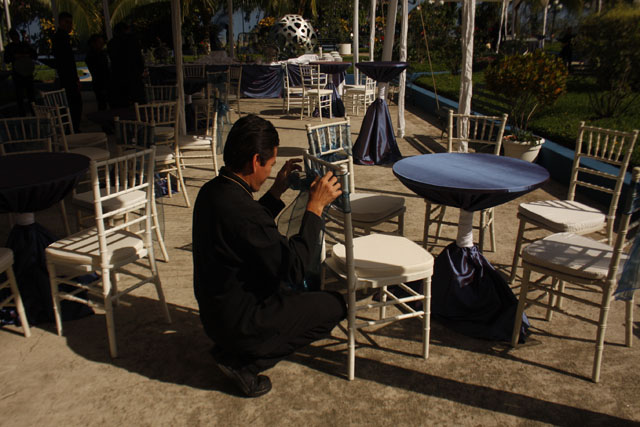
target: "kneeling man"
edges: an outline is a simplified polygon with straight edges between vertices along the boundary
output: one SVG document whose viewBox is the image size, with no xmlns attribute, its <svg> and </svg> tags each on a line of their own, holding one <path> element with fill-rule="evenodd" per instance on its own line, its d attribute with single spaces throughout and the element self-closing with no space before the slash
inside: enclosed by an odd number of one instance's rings
<svg viewBox="0 0 640 427">
<path fill-rule="evenodd" d="M 215 343 L 212 353 L 222 372 L 233 380 L 247 396 L 255 397 L 267 393 L 271 388 L 269 377 L 259 374 L 296 350 L 328 334 L 347 315 L 344 300 L 339 294 L 324 292 L 295 292 L 290 284 L 302 284 L 306 268 L 313 263 L 314 248 L 319 244 L 323 222 L 321 215 L 324 208 L 341 194 L 340 185 L 331 173 L 315 180 L 311 187 L 308 202 L 299 233 L 289 239 L 279 234 L 274 218 L 285 207 L 280 198 L 287 188 L 289 174 L 300 167 L 297 160 L 288 160 L 279 172 L 271 189 L 256 202 L 253 197 L 267 179 L 276 160 L 279 141 L 278 133 L 270 122 L 250 114 L 238 120 L 229 133 L 223 154 L 225 165 L 219 175 L 201 188 L 194 207 L 193 224 L 194 291 L 199 305 L 201 321 L 207 334 Z"/>
</svg>

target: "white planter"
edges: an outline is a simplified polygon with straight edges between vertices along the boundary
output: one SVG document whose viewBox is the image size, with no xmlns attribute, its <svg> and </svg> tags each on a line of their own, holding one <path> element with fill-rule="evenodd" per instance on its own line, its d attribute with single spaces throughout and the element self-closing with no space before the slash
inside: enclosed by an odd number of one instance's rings
<svg viewBox="0 0 640 427">
<path fill-rule="evenodd" d="M 352 47 L 351 44 L 345 43 L 341 44 L 338 44 L 338 47 L 340 55 L 350 55 L 352 51 Z"/>
<path fill-rule="evenodd" d="M 503 139 L 504 154 L 509 157 L 516 158 L 530 162 L 534 162 L 538 155 L 542 145 L 544 143 L 544 139 L 540 137 L 540 144 L 532 145 L 528 143 L 524 143 L 507 139 Z"/>
</svg>

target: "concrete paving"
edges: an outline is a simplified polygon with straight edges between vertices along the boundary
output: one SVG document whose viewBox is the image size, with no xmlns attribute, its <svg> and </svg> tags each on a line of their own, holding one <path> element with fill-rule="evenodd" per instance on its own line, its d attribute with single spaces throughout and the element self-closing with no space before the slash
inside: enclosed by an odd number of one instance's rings
<svg viewBox="0 0 640 427">
<path fill-rule="evenodd" d="M 66 323 L 63 337 L 56 336 L 54 324 L 36 325 L 31 338 L 25 339 L 17 328 L 5 327 L 0 332 L 1 425 L 23 426 L 40 425 L 380 425 L 620 425 L 640 423 L 639 327 L 635 323 L 633 348 L 624 347 L 624 304 L 615 301 L 611 308 L 600 384 L 593 384 L 590 379 L 596 328 L 556 314 L 552 322 L 544 322 L 542 310 L 528 309 L 534 334 L 530 344 L 514 350 L 504 343 L 473 339 L 453 332 L 437 321 L 433 321 L 429 359 L 420 358 L 420 322 L 416 319 L 371 329 L 369 335 L 375 346 L 359 336 L 355 381 L 346 380 L 346 346 L 344 334 L 336 327 L 331 338 L 305 348 L 267 372 L 273 383 L 273 391 L 258 399 L 244 399 L 215 366 L 208 353 L 211 343 L 202 331 L 192 285 L 191 214 L 180 194 L 161 200 L 170 263 L 158 263 L 174 323 L 165 324 L 153 289 L 141 289 L 122 299 L 116 310 L 116 327 L 120 358 L 110 359 L 103 313 Z M 407 206 L 405 236 L 420 243 L 426 203 L 401 184 L 388 166 L 356 166 L 356 190 L 403 196 Z M 280 133 L 279 165 L 307 147 L 304 124 L 319 124 L 319 119 L 300 119 L 296 111 L 283 115 L 281 100 L 241 100 L 242 111 L 254 113 L 272 121 Z M 565 196 L 567 188 L 551 181 L 539 190 L 496 208 L 498 249 L 484 253 L 500 272 L 508 273 L 517 228 L 516 209 L 519 202 Z M 434 120 L 417 112 L 407 111 L 407 136 L 398 140 L 403 156 L 444 150 Z M 213 176 L 213 169 L 186 169 L 188 194 L 194 202 L 200 187 Z M 37 214 L 37 220 L 59 236 L 63 234 L 57 207 Z M 5 242 L 10 224 L 5 214 L 0 219 L 0 241 Z M 362 116 L 351 117 L 353 140 L 359 131 Z M 447 218 L 456 220 L 455 209 L 448 209 Z M 289 190 L 284 199 L 291 202 L 295 194 Z M 391 112 L 396 127 L 396 107 L 392 103 Z M 444 229 L 445 236 L 452 237 L 455 229 Z M 581 309 L 584 315 L 593 315 L 593 310 Z M 443 246 L 430 249 L 436 256 Z"/>
</svg>

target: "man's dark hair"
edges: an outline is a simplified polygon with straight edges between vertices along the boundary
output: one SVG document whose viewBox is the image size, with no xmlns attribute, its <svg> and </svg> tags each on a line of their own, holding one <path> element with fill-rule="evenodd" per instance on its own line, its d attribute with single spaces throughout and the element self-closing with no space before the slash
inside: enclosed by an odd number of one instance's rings
<svg viewBox="0 0 640 427">
<path fill-rule="evenodd" d="M 92 34 L 89 38 L 87 42 L 88 46 L 91 47 L 99 40 L 102 39 L 104 40 L 105 38 L 102 34 L 96 33 L 98 34 Z"/>
<path fill-rule="evenodd" d="M 128 23 L 123 21 L 120 21 L 119 23 L 115 25 L 114 30 L 113 28 L 114 35 L 119 35 L 117 36 L 124 35 L 128 30 L 129 32 L 130 27 Z"/>
<path fill-rule="evenodd" d="M 71 13 L 64 11 L 62 12 L 60 12 L 59 16 L 58 14 L 58 19 L 61 20 L 66 19 L 70 19 L 72 20 L 73 18 Z"/>
<path fill-rule="evenodd" d="M 229 133 L 227 139 L 224 149 L 223 158 L 226 166 L 234 172 L 242 171 L 251 160 L 255 154 L 259 155 L 261 166 L 274 155 L 274 148 L 279 145 L 279 139 L 278 134 L 272 123 L 255 115 L 248 115 L 236 121 Z"/>
<path fill-rule="evenodd" d="M 11 38 L 18 37 L 19 39 L 20 35 L 15 28 L 11 28 L 8 33 L 9 37 Z"/>
</svg>

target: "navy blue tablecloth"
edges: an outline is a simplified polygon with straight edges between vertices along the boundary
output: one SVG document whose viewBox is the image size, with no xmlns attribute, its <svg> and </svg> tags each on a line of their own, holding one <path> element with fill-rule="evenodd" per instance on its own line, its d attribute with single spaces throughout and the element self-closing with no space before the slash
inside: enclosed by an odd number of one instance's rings
<svg viewBox="0 0 640 427">
<path fill-rule="evenodd" d="M 0 212 L 12 212 L 16 213 L 33 212 L 45 209 L 60 201 L 72 190 L 80 176 L 86 172 L 89 166 L 89 159 L 82 155 L 66 153 L 32 153 L 0 157 Z M 48 245 L 57 240 L 48 230 L 36 223 L 26 225 L 15 225 L 10 232 L 6 245 L 14 251 L 14 270 L 29 322 L 34 324 L 53 321 L 53 309 L 49 279 L 44 251 Z M 75 319 L 94 313 L 90 307 L 69 301 L 61 303 L 63 320 Z"/>
<path fill-rule="evenodd" d="M 514 159 L 486 154 L 466 153 L 443 153 L 417 156 L 401 160 L 393 166 L 394 173 L 402 183 L 417 194 L 434 202 L 471 211 L 481 210 L 507 202 L 539 187 L 549 179 L 549 173 L 541 166 Z M 435 261 L 432 282 L 432 313 L 448 327 L 471 337 L 502 341 L 510 341 L 518 301 L 503 276 L 497 272 L 476 246 L 462 248 L 453 243 L 443 250 Z M 520 337 L 522 343 L 528 335 L 529 321 L 523 313 L 523 324 Z"/>
<path fill-rule="evenodd" d="M 362 123 L 360 131 L 353 148 L 354 163 L 363 165 L 374 165 L 394 163 L 402 157 L 397 144 L 389 111 L 385 100 L 378 97 L 368 108 Z M 369 77 L 379 82 L 385 83 L 390 81 L 408 67 L 408 63 L 402 62 L 382 61 L 378 62 L 359 62 L 355 66 Z"/>
<path fill-rule="evenodd" d="M 282 82 L 283 72 L 281 65 L 238 64 L 242 66 L 241 90 L 244 96 L 252 98 L 277 98 L 281 97 L 283 86 Z M 149 73 L 150 79 L 153 84 L 175 84 L 176 78 L 175 69 L 175 65 L 166 65 L 162 66 L 155 66 L 149 67 Z M 206 79 L 185 79 L 185 92 L 190 93 L 194 93 L 198 91 L 197 80 L 202 80 L 200 83 L 200 89 L 206 85 Z M 205 65 L 205 72 L 218 72 L 227 70 L 230 65 Z"/>
</svg>

